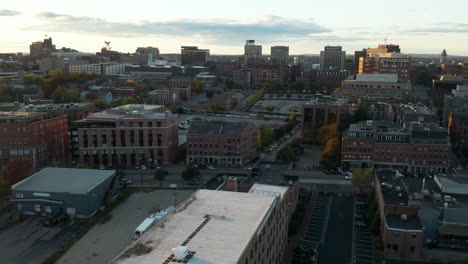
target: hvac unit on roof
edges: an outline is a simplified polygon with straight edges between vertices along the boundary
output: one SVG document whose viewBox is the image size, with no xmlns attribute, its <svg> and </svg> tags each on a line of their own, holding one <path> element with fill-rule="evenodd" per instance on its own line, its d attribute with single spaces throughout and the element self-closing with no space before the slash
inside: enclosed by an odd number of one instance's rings
<svg viewBox="0 0 468 264">
<path fill-rule="evenodd" d="M 176 248 L 172 248 L 173 253 L 176 259 L 180 260 L 184 260 L 188 254 L 188 247 L 186 246 L 177 246 Z"/>
</svg>

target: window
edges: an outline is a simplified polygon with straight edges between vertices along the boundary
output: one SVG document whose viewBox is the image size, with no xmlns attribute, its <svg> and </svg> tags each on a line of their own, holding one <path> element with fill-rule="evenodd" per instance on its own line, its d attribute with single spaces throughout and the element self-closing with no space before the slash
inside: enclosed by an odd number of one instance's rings
<svg viewBox="0 0 468 264">
<path fill-rule="evenodd" d="M 413 253 L 415 252 L 415 247 L 414 246 L 410 246 L 410 252 Z"/>
<path fill-rule="evenodd" d="M 412 238 L 416 238 L 417 234 L 416 236 L 416 233 L 412 233 L 411 236 Z"/>
<path fill-rule="evenodd" d="M 399 245 L 398 244 L 394 244 L 392 247 L 392 248 L 394 252 L 398 252 L 398 249 Z"/>
</svg>

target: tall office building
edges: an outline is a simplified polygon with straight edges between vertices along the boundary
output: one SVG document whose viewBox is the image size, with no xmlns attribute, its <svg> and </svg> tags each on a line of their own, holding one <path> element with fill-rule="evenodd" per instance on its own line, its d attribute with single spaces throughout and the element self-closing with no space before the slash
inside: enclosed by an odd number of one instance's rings
<svg viewBox="0 0 468 264">
<path fill-rule="evenodd" d="M 197 46 L 182 46 L 181 49 L 181 65 L 194 65 L 201 66 L 205 64 L 208 56 L 209 56 L 209 50 L 207 49 L 200 49 L 199 50 Z"/>
<path fill-rule="evenodd" d="M 440 62 L 441 66 L 442 64 L 446 64 L 447 58 L 447 54 L 445 49 L 443 49 L 443 50 L 440 57 Z"/>
<path fill-rule="evenodd" d="M 253 58 L 260 58 L 262 55 L 262 46 L 260 45 L 255 45 L 255 40 L 246 40 L 246 42 L 244 46 L 244 65 L 248 65 L 247 64 L 248 59 Z"/>
<path fill-rule="evenodd" d="M 345 60 L 345 55 L 346 57 L 345 51 L 342 51 L 342 47 L 340 46 L 326 46 L 322 52 L 321 50 L 320 57 L 320 68 L 323 69 L 335 69 L 344 70 Z"/>
<path fill-rule="evenodd" d="M 52 52 L 56 51 L 56 46 L 52 44 L 52 38 L 49 37 L 48 39 L 44 39 L 43 41 L 39 41 L 33 42 L 30 46 L 30 55 L 32 56 L 41 57 L 45 57 L 50 56 Z"/>
<path fill-rule="evenodd" d="M 152 54 L 153 58 L 156 59 L 158 58 L 160 53 L 159 54 L 159 49 L 157 47 L 153 47 L 149 46 L 150 47 L 139 47 L 136 49 L 136 53 L 140 55 L 147 55 Z"/>
<path fill-rule="evenodd" d="M 410 55 L 399 53 L 371 53 L 370 56 L 360 58 L 359 69 L 359 74 L 374 74 L 378 73 L 383 74 L 398 74 L 398 78 L 404 80 L 409 80 L 410 77 L 409 72 L 409 68 L 411 61 Z"/>
<path fill-rule="evenodd" d="M 287 46 L 272 46 L 271 49 L 271 59 L 275 64 L 286 65 L 289 63 L 289 47 Z"/>
<path fill-rule="evenodd" d="M 367 49 L 364 49 L 360 51 L 355 51 L 354 60 L 354 69 L 353 67 L 354 73 L 357 73 L 359 69 L 359 61 L 361 57 L 366 57 L 367 51 Z"/>
<path fill-rule="evenodd" d="M 399 45 L 389 44 L 381 44 L 377 46 L 379 47 L 377 48 L 368 48 L 367 51 L 367 56 L 371 56 L 371 54 L 376 53 L 400 53 L 401 51 Z"/>
</svg>

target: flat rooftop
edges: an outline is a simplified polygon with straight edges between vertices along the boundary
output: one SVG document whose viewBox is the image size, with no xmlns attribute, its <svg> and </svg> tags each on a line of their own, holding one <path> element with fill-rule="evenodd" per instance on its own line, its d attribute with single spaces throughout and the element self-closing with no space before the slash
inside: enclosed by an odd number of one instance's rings
<svg viewBox="0 0 468 264">
<path fill-rule="evenodd" d="M 159 105 L 133 105 L 126 105 L 117 107 L 107 110 L 99 112 L 94 113 L 88 116 L 85 120 L 107 120 L 130 119 L 162 119 L 175 116 L 170 111 L 162 112 L 163 106 Z"/>
<path fill-rule="evenodd" d="M 386 223 L 388 227 L 388 228 L 397 229 L 409 230 L 422 231 L 422 227 L 419 216 L 407 216 L 407 219 L 401 219 L 403 218 L 399 215 L 387 215 L 386 218 Z"/>
<path fill-rule="evenodd" d="M 227 264 L 238 263 L 252 236 L 254 236 L 276 202 L 276 197 L 247 193 L 205 190 L 199 190 L 183 203 L 171 214 L 161 222 L 153 227 L 131 246 L 122 253 L 111 263 L 145 264 L 163 263 L 172 255 L 172 248 L 185 244 L 193 256 L 188 263 L 206 263 Z M 143 245 L 149 249 L 147 254 L 137 255 L 132 253 Z"/>
<path fill-rule="evenodd" d="M 44 169 L 17 183 L 12 186 L 12 191 L 29 191 L 51 193 L 63 193 L 82 194 L 86 194 L 99 184 L 115 174 L 115 170 L 102 170 L 86 169 L 64 168 L 49 167 Z"/>
<path fill-rule="evenodd" d="M 211 135 L 238 136 L 242 136 L 246 128 L 249 124 L 248 122 L 237 122 L 215 121 L 199 120 L 195 120 L 192 124 L 188 132 L 188 135 Z"/>
</svg>

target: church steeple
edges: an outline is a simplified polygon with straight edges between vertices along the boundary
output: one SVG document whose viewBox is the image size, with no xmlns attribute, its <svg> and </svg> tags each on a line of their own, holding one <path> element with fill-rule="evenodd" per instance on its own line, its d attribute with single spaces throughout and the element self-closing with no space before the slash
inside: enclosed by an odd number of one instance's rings
<svg viewBox="0 0 468 264">
<path fill-rule="evenodd" d="M 445 49 L 443 49 L 443 50 L 440 57 L 440 64 L 446 64 L 447 54 Z"/>
</svg>

